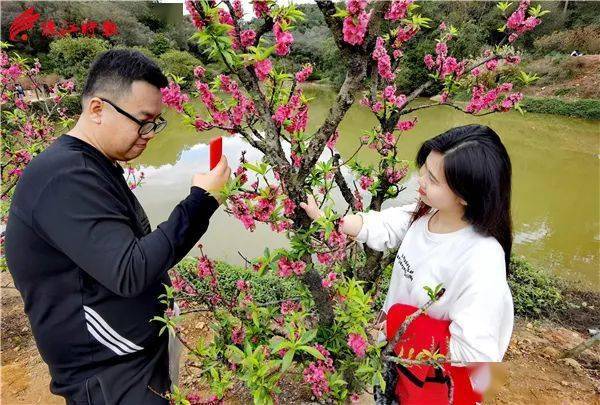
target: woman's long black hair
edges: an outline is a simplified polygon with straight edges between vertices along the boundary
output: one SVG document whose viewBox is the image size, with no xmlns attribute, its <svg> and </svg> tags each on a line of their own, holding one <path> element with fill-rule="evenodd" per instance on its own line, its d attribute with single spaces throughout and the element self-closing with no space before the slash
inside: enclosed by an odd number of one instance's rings
<svg viewBox="0 0 600 405">
<path fill-rule="evenodd" d="M 444 171 L 447 183 L 452 191 L 467 203 L 463 219 L 469 223 L 481 234 L 494 237 L 501 245 L 505 253 L 506 269 L 508 275 L 512 244 L 512 226 L 510 206 L 511 196 L 511 163 L 506 149 L 497 133 L 488 127 L 480 125 L 469 125 L 454 128 L 424 142 L 417 154 L 416 162 L 419 169 L 423 166 L 430 152 L 435 151 L 444 156 Z M 420 201 L 412 219 L 413 222 L 430 211 L 430 207 Z"/>
</svg>

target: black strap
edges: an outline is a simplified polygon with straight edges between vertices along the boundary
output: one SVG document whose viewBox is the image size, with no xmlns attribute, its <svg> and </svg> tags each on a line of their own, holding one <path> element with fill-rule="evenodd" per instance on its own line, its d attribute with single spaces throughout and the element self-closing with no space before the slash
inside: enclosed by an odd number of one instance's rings
<svg viewBox="0 0 600 405">
<path fill-rule="evenodd" d="M 423 387 L 425 383 L 440 383 L 449 385 L 450 378 L 446 375 L 444 375 L 443 371 L 439 368 L 435 367 L 435 374 L 433 377 L 427 376 L 424 381 L 421 380 L 417 377 L 407 368 L 399 364 L 398 366 L 399 371 L 407 377 L 412 383 L 416 385 L 420 388 L 424 388 Z"/>
</svg>

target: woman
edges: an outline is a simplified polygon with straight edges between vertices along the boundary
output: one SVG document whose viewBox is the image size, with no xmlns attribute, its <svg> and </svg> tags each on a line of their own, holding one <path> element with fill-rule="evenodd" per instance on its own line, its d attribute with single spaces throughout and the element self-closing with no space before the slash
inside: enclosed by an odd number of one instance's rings
<svg viewBox="0 0 600 405">
<path fill-rule="evenodd" d="M 417 155 L 416 162 L 419 169 L 419 201 L 415 204 L 343 217 L 341 231 L 378 251 L 399 247 L 386 299 L 382 310 L 387 319 L 387 337 L 390 341 L 405 317 L 428 302 L 429 297 L 424 287 L 434 287 L 441 284 L 445 290 L 441 298 L 411 325 L 396 350 L 403 346 L 405 356 L 411 348 L 419 350 L 435 348 L 446 355 L 453 363 L 500 362 L 507 348 L 513 328 L 513 304 L 506 278 L 512 245 L 510 205 L 511 185 L 511 163 L 506 150 L 497 134 L 487 126 L 469 125 L 452 129 L 424 142 Z M 448 375 L 438 376 L 433 368 L 421 367 L 401 368 L 396 392 L 402 403 L 444 403 L 452 390 L 446 386 Z M 454 403 L 475 403 L 479 398 L 477 391 L 482 392 L 481 371 L 473 372 L 473 368 L 448 366 L 446 370 L 454 382 Z M 311 197 L 301 206 L 313 220 L 322 214 Z"/>
</svg>

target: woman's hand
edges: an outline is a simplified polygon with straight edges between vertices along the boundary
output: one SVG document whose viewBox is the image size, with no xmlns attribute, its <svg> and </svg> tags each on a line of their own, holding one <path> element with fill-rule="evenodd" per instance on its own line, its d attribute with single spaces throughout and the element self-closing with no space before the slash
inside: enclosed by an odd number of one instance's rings
<svg viewBox="0 0 600 405">
<path fill-rule="evenodd" d="M 312 195 L 308 195 L 307 199 L 307 203 L 302 202 L 300 203 L 300 207 L 304 209 L 307 214 L 313 221 L 319 218 L 325 214 L 319 209 L 319 208 L 313 196 Z"/>
</svg>

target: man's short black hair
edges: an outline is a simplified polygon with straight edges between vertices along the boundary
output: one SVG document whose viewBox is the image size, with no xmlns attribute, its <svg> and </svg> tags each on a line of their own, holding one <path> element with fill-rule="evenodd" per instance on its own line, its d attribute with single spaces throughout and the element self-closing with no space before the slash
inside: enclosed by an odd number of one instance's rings
<svg viewBox="0 0 600 405">
<path fill-rule="evenodd" d="M 82 101 L 89 97 L 101 95 L 112 98 L 116 100 L 129 91 L 133 81 L 144 81 L 158 88 L 166 87 L 169 82 L 156 63 L 139 51 L 127 49 L 113 49 L 100 54 L 92 64 L 89 70 L 82 94 Z"/>
</svg>

